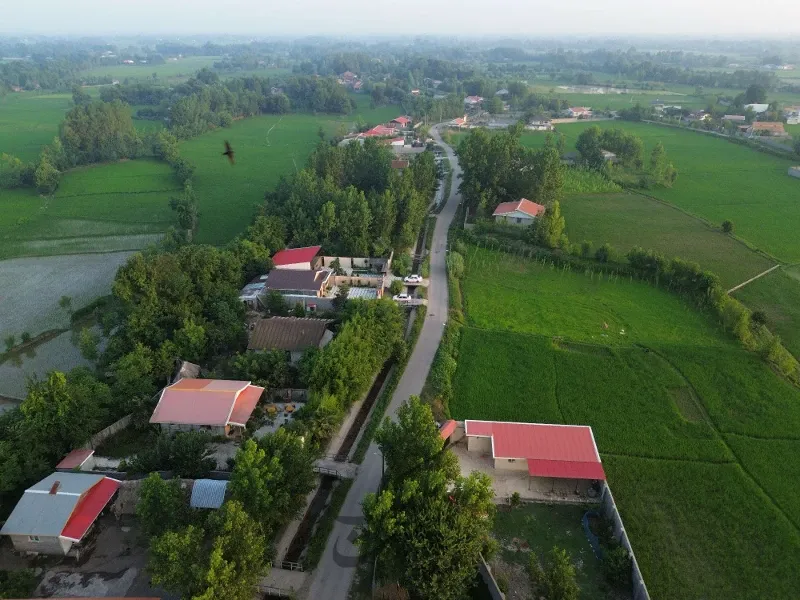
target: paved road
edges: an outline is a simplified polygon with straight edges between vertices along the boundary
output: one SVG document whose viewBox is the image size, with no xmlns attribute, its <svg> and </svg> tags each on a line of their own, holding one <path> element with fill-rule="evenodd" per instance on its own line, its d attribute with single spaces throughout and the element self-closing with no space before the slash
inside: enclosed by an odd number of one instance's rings
<svg viewBox="0 0 800 600">
<path fill-rule="evenodd" d="M 387 414 L 394 416 L 399 406 L 411 395 L 420 395 L 447 321 L 448 307 L 448 291 L 445 264 L 448 229 L 460 200 L 457 193 L 460 171 L 454 154 L 450 148 L 444 145 L 436 130 L 432 129 L 431 134 L 447 151 L 453 170 L 453 185 L 446 205 L 437 219 L 433 240 L 427 314 L 419 338 L 387 410 Z M 372 443 L 353 483 L 314 575 L 309 598 L 324 598 L 328 600 L 346 600 L 355 572 L 358 551 L 353 544 L 356 536 L 356 528 L 363 518 L 361 502 L 366 494 L 377 490 L 381 479 L 382 457 L 377 445 Z"/>
</svg>

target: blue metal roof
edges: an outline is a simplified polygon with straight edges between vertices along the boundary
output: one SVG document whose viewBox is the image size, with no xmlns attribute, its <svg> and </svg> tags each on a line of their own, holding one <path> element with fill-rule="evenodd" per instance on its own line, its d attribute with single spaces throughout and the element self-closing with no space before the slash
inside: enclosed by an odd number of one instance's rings
<svg viewBox="0 0 800 600">
<path fill-rule="evenodd" d="M 224 501 L 227 486 L 228 482 L 223 480 L 198 479 L 194 483 L 191 494 L 190 507 L 195 508 L 206 508 L 217 509 L 221 507 Z"/>
</svg>

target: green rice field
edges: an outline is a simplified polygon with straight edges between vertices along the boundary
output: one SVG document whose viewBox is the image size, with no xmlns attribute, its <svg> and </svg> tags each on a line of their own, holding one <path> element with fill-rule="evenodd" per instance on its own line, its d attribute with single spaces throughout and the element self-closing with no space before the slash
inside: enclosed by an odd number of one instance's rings
<svg viewBox="0 0 800 600">
<path fill-rule="evenodd" d="M 471 247 L 463 287 L 467 325 L 462 332 L 451 412 L 453 417 L 581 424 L 592 425 L 611 486 L 652 598 L 666 599 L 790 598 L 800 584 L 800 522 L 795 491 L 800 458 L 800 391 L 770 370 L 756 354 L 746 352 L 707 315 L 700 313 L 671 294 L 638 281 L 556 268 L 547 264 Z"/>
<path fill-rule="evenodd" d="M 12 154 L 24 161 L 33 161 L 38 157 L 42 146 L 49 144 L 58 133 L 58 128 L 66 113 L 72 106 L 72 94 L 43 94 L 31 92 L 10 93 L 0 97 L 0 153 Z"/>
<path fill-rule="evenodd" d="M 136 64 L 132 65 L 114 64 L 98 66 L 83 72 L 84 77 L 110 77 L 123 82 L 126 78 L 130 80 L 152 80 L 152 74 L 156 73 L 158 79 L 175 81 L 189 78 L 199 70 L 205 67 L 211 68 L 214 62 L 218 61 L 222 57 L 206 56 L 188 56 L 175 61 L 168 61 L 163 64 L 156 65 L 148 64 Z"/>
</svg>

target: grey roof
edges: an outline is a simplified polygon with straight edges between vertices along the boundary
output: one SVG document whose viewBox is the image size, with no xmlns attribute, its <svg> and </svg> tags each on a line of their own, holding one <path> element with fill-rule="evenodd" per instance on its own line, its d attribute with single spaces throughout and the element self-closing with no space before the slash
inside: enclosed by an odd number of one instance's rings
<svg viewBox="0 0 800 600">
<path fill-rule="evenodd" d="M 294 290 L 306 291 L 315 293 L 321 289 L 323 282 L 327 280 L 331 273 L 329 269 L 309 270 L 279 269 L 273 269 L 269 274 L 266 283 L 266 290 L 289 291 L 296 291 Z"/>
<path fill-rule="evenodd" d="M 190 507 L 195 508 L 206 508 L 217 509 L 222 506 L 224 499 L 228 482 L 223 480 L 199 479 L 194 482 L 191 494 L 190 503 Z"/>
<path fill-rule="evenodd" d="M 25 491 L 0 532 L 4 535 L 33 535 L 59 537 L 82 494 L 99 482 L 105 476 L 86 473 L 57 472 L 50 475 Z M 56 494 L 49 493 L 56 481 L 61 482 Z"/>
<path fill-rule="evenodd" d="M 348 292 L 348 299 L 353 299 L 357 298 L 364 299 L 377 299 L 377 288 L 355 287 L 351 287 Z"/>
<path fill-rule="evenodd" d="M 248 350 L 262 350 L 273 349 L 289 351 L 299 351 L 311 347 L 319 347 L 325 334 L 327 326 L 331 321 L 321 319 L 290 317 L 274 317 L 267 319 L 262 319 L 256 322 L 250 337 Z"/>
</svg>

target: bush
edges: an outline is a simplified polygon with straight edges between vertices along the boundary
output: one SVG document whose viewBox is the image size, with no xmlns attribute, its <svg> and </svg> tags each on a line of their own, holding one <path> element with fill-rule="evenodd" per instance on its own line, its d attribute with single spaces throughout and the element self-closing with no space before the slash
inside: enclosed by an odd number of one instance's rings
<svg viewBox="0 0 800 600">
<path fill-rule="evenodd" d="M 512 508 L 515 508 L 519 506 L 521 502 L 521 498 L 520 493 L 515 491 L 516 492 L 513 492 L 510 498 L 510 504 Z"/>
<path fill-rule="evenodd" d="M 392 295 L 396 295 L 400 293 L 404 287 L 402 281 L 398 279 L 394 279 L 389 286 L 389 290 Z"/>
<path fill-rule="evenodd" d="M 449 274 L 456 279 L 460 279 L 464 276 L 465 268 L 465 263 L 462 255 L 456 252 L 451 252 L 447 258 L 447 265 Z"/>
<path fill-rule="evenodd" d="M 605 577 L 609 584 L 618 589 L 623 590 L 630 590 L 632 582 L 632 560 L 627 550 L 622 546 L 617 543 L 614 547 L 607 551 L 604 556 L 602 566 Z"/>
<path fill-rule="evenodd" d="M 734 226 L 733 222 L 729 220 L 725 220 L 724 222 L 723 220 L 721 227 L 723 232 L 727 234 L 730 234 L 734 232 Z"/>
<path fill-rule="evenodd" d="M 508 593 L 509 589 L 509 583 L 508 579 L 505 575 L 501 573 L 496 573 L 495 579 L 499 588 L 502 593 Z"/>
<path fill-rule="evenodd" d="M 28 343 L 31 339 L 31 334 L 26 331 L 21 334 L 21 340 L 23 344 Z"/>
<path fill-rule="evenodd" d="M 610 245 L 606 243 L 596 250 L 595 254 L 595 258 L 598 262 L 605 263 L 612 262 L 614 261 L 615 253 L 613 249 Z"/>
<path fill-rule="evenodd" d="M 412 264 L 411 256 L 404 252 L 397 256 L 396 256 L 393 262 L 393 271 L 396 276 L 403 277 L 411 274 Z"/>
</svg>

